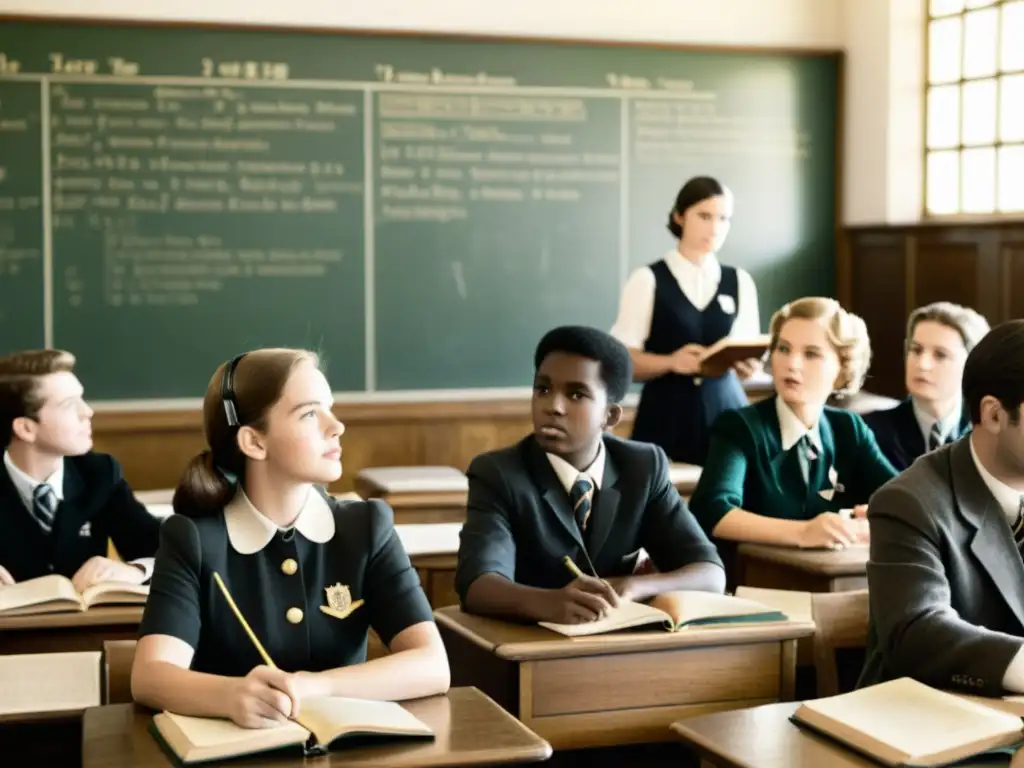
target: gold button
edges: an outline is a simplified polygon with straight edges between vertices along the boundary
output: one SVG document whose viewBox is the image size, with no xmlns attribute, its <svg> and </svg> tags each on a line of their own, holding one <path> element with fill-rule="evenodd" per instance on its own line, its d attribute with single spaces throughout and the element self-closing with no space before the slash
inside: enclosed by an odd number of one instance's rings
<svg viewBox="0 0 1024 768">
<path fill-rule="evenodd" d="M 287 610 L 286 617 L 288 621 L 293 624 L 299 624 L 303 619 L 303 611 L 297 607 L 293 607 Z"/>
<path fill-rule="evenodd" d="M 282 572 L 287 575 L 294 575 L 297 571 L 297 562 L 293 559 L 289 558 L 282 562 L 281 568 Z"/>
</svg>

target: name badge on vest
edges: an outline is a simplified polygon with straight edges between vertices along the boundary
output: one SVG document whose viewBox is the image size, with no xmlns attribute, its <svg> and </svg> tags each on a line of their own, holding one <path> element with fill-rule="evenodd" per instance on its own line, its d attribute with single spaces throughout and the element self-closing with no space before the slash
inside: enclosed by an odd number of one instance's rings
<svg viewBox="0 0 1024 768">
<path fill-rule="evenodd" d="M 730 315 L 736 313 L 736 303 L 732 296 L 720 294 L 717 297 L 718 301 L 723 312 Z"/>
<path fill-rule="evenodd" d="M 91 522 L 85 522 L 78 532 L 79 537 L 91 537 Z"/>
</svg>

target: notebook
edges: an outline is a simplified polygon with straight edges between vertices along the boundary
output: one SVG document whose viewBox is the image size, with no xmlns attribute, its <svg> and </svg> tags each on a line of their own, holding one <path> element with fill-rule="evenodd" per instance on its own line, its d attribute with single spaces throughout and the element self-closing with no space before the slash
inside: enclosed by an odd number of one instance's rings
<svg viewBox="0 0 1024 768">
<path fill-rule="evenodd" d="M 754 358 L 760 358 L 770 348 L 770 335 L 761 335 L 747 339 L 725 337 L 707 348 L 700 359 L 701 368 L 700 373 L 704 376 L 714 377 L 723 375 L 734 365 L 738 362 Z"/>
<path fill-rule="evenodd" d="M 670 632 L 743 623 L 788 621 L 787 615 L 781 611 L 757 602 L 729 595 L 695 591 L 677 591 L 660 594 L 647 603 L 623 601 L 603 618 L 580 624 L 561 624 L 539 621 L 540 626 L 570 637 L 589 636 L 652 625 Z"/>
<path fill-rule="evenodd" d="M 122 582 L 104 582 L 89 587 L 82 594 L 76 591 L 70 579 L 60 574 L 52 574 L 0 587 L 0 616 L 18 616 L 73 611 L 85 611 L 94 606 L 103 605 L 144 605 L 149 593 L 149 586 Z"/>
<path fill-rule="evenodd" d="M 811 729 L 887 766 L 943 766 L 988 752 L 1007 750 L 1024 741 L 1024 721 L 1019 717 L 926 685 L 909 678 L 901 678 L 840 695 L 804 702 L 792 716 L 792 721 L 799 726 Z"/>
<path fill-rule="evenodd" d="M 311 697 L 302 701 L 298 721 L 289 721 L 278 726 L 264 729 L 249 729 L 241 727 L 226 719 L 194 717 L 165 712 L 155 715 L 150 729 L 154 737 L 184 764 L 188 765 L 292 748 L 304 751 L 306 755 L 322 754 L 345 738 L 364 736 L 403 738 L 434 738 L 433 730 L 397 703 L 337 697 Z"/>
</svg>

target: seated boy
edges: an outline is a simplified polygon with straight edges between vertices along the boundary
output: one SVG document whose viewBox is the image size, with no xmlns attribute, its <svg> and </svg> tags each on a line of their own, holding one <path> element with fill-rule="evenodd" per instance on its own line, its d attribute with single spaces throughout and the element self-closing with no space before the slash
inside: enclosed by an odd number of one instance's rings
<svg viewBox="0 0 1024 768">
<path fill-rule="evenodd" d="M 667 457 L 658 446 L 624 440 L 607 433 L 621 420 L 623 399 L 632 376 L 629 351 L 611 336 L 594 328 L 560 327 L 544 336 L 536 351 L 532 406 L 533 434 L 513 446 L 479 456 L 470 464 L 467 518 L 461 536 L 455 585 L 464 609 L 473 613 L 538 621 L 579 624 L 605 615 L 620 599 L 643 600 L 671 590 L 725 591 L 725 572 L 720 557 L 669 480 Z M 647 550 L 658 572 L 634 573 L 640 549 Z M 575 578 L 564 560 L 568 555 L 584 574 Z"/>
<path fill-rule="evenodd" d="M 135 499 L 114 457 L 92 452 L 91 409 L 83 399 L 83 387 L 73 372 L 75 356 L 59 350 L 36 350 L 0 357 L 0 445 L 6 448 L 0 473 L 0 586 L 55 573 L 69 577 L 78 591 L 105 580 L 141 583 L 148 579 L 159 540 L 160 521 Z M 125 559 L 142 558 L 125 563 L 106 558 L 110 538 Z"/>
</svg>

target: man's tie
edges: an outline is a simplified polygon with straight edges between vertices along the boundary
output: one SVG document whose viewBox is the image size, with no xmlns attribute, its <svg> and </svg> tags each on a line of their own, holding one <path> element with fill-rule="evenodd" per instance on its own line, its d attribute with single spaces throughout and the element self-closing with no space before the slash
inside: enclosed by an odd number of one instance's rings
<svg viewBox="0 0 1024 768">
<path fill-rule="evenodd" d="M 58 501 L 53 487 L 46 483 L 41 483 L 36 488 L 33 494 L 33 514 L 42 529 L 47 533 L 51 533 L 55 514 L 57 509 Z"/>
<path fill-rule="evenodd" d="M 946 442 L 943 438 L 939 423 L 937 421 L 932 427 L 930 431 L 928 445 L 928 451 L 934 451 Z"/>
<path fill-rule="evenodd" d="M 573 507 L 574 516 L 581 532 L 585 532 L 591 511 L 593 495 L 593 485 L 587 477 L 583 474 L 579 475 L 570 492 L 570 501 Z"/>
<path fill-rule="evenodd" d="M 1024 551 L 1024 496 L 1021 496 L 1016 520 L 1012 528 L 1013 535 L 1018 549 Z"/>
<path fill-rule="evenodd" d="M 809 484 L 812 464 L 818 457 L 817 452 L 811 442 L 808 434 L 804 434 L 793 447 L 796 451 L 805 485 Z"/>
</svg>

